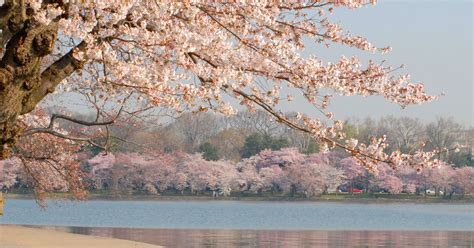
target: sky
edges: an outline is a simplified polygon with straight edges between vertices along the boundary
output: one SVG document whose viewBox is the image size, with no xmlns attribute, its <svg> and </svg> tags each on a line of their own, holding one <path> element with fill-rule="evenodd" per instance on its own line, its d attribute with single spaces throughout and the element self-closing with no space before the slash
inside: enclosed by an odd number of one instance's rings
<svg viewBox="0 0 474 248">
<path fill-rule="evenodd" d="M 410 74 L 413 81 L 420 81 L 424 83 L 427 92 L 435 95 L 444 94 L 437 101 L 409 107 L 403 110 L 397 105 L 386 101 L 379 97 L 335 97 L 330 108 L 339 119 L 354 117 L 361 118 L 369 117 L 377 118 L 389 115 L 416 117 L 426 122 L 435 120 L 438 116 L 449 117 L 467 126 L 474 126 L 473 35 L 473 9 L 474 1 L 414 1 L 379 1 L 376 6 L 371 6 L 355 10 L 337 9 L 331 17 L 332 21 L 340 21 L 341 26 L 355 34 L 360 34 L 379 47 L 391 46 L 393 50 L 389 54 L 381 55 L 358 51 L 354 49 L 337 46 L 327 49 L 314 45 L 309 44 L 304 53 L 313 54 L 326 61 L 335 61 L 342 55 L 348 56 L 356 55 L 366 60 L 371 59 L 378 61 L 386 60 L 388 64 L 395 66 L 404 64 L 405 68 L 401 72 Z M 296 110 L 315 111 L 308 106 L 297 101 L 296 105 L 290 106 L 290 110 Z"/>
<path fill-rule="evenodd" d="M 408 0 L 404 1 L 388 0 L 378 2 L 376 6 L 370 6 L 355 10 L 343 9 L 338 8 L 330 17 L 331 21 L 339 22 L 342 27 L 356 35 L 361 35 L 379 47 L 391 46 L 393 50 L 387 55 L 374 54 L 336 45 L 328 49 L 307 41 L 307 48 L 303 52 L 303 56 L 313 55 L 326 61 L 337 61 L 341 55 L 350 56 L 355 55 L 366 61 L 370 59 L 377 61 L 385 60 L 395 67 L 402 64 L 406 67 L 400 72 L 410 74 L 413 81 L 423 82 L 428 93 L 435 95 L 443 95 L 436 101 L 420 105 L 412 106 L 402 110 L 400 106 L 389 102 L 380 97 L 374 96 L 363 98 L 358 96 L 348 97 L 335 97 L 331 103 L 329 110 L 333 112 L 337 119 L 357 118 L 362 119 L 366 117 L 378 118 L 390 115 L 415 117 L 425 122 L 433 121 L 438 117 L 453 117 L 455 121 L 459 122 L 467 126 L 474 126 L 473 35 L 473 9 L 474 1 L 449 0 L 443 1 Z M 315 116 L 320 113 L 302 99 L 297 99 L 289 105 L 281 106 L 286 111 L 297 111 L 309 113 Z M 69 104 L 74 105 L 73 101 L 68 97 Z M 75 105 L 76 111 L 81 106 Z"/>
</svg>

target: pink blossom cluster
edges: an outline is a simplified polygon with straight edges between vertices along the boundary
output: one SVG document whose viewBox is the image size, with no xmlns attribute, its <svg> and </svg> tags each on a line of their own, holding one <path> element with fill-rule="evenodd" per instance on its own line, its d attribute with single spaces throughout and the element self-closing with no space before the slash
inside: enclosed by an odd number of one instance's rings
<svg viewBox="0 0 474 248">
<path fill-rule="evenodd" d="M 384 190 L 392 194 L 409 193 L 422 193 L 428 189 L 435 189 L 449 193 L 474 194 L 474 168 L 469 167 L 455 168 L 445 164 L 439 167 L 429 168 L 420 173 L 410 167 L 406 167 L 394 170 L 386 163 L 379 164 L 377 173 L 373 173 L 366 168 L 359 165 L 355 159 L 351 157 L 346 158 L 339 152 L 335 152 L 306 155 L 300 153 L 294 148 L 285 148 L 277 151 L 266 150 L 254 156 L 237 163 L 222 160 L 218 161 L 206 161 L 198 154 L 177 153 L 173 154 L 141 154 L 135 153 L 99 154 L 87 162 L 91 167 L 89 176 L 93 183 L 93 189 L 112 189 L 143 191 L 154 194 L 171 190 L 182 193 L 186 191 L 197 193 L 208 191 L 213 191 L 228 195 L 232 192 L 253 193 L 260 193 L 269 191 L 274 193 L 297 194 L 308 197 L 325 193 L 337 192 L 341 188 L 361 187 L 368 191 L 376 192 Z"/>
<path fill-rule="evenodd" d="M 0 187 L 4 187 L 8 188 L 19 182 L 24 187 L 30 188 L 34 190 L 39 200 L 45 199 L 47 193 L 56 192 L 66 192 L 71 193 L 71 197 L 75 199 L 83 199 L 86 195 L 83 179 L 84 175 L 80 166 L 79 157 L 80 145 L 68 139 L 66 139 L 46 133 L 34 133 L 36 134 L 21 136 L 15 150 L 8 160 L 0 161 L 3 177 L 0 181 Z M 25 127 L 42 129 L 51 126 L 51 130 L 67 135 L 66 131 L 55 124 L 50 124 L 50 117 L 43 111 L 37 110 L 29 114 L 23 115 L 19 120 L 19 125 Z"/>
</svg>

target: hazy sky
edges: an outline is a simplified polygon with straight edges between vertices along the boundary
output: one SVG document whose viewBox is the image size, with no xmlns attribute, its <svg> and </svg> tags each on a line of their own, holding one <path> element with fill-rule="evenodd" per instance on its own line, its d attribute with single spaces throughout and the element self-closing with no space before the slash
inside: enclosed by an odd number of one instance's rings
<svg viewBox="0 0 474 248">
<path fill-rule="evenodd" d="M 335 98 L 330 109 L 340 118 L 355 116 L 362 118 L 369 116 L 376 118 L 387 115 L 418 117 L 425 121 L 432 121 L 438 116 L 452 117 L 456 120 L 466 125 L 474 125 L 473 50 L 473 1 L 414 1 L 379 1 L 377 5 L 355 10 L 344 10 L 338 9 L 331 18 L 333 21 L 338 20 L 343 27 L 355 34 L 359 34 L 367 38 L 377 46 L 382 47 L 389 45 L 393 47 L 393 52 L 382 56 L 358 51 L 337 46 L 330 49 L 325 49 L 318 46 L 314 46 L 306 51 L 326 60 L 334 61 L 342 54 L 347 55 L 357 55 L 365 59 L 372 59 L 379 61 L 386 59 L 389 64 L 396 66 L 404 64 L 406 68 L 402 71 L 410 74 L 413 81 L 422 81 L 429 93 L 438 94 L 446 94 L 437 101 L 417 106 L 411 106 L 404 110 L 397 105 L 385 101 L 380 97 L 370 97 L 365 99 L 360 97 L 343 97 Z M 293 106 L 291 110 L 301 109 L 302 105 Z"/>
</svg>

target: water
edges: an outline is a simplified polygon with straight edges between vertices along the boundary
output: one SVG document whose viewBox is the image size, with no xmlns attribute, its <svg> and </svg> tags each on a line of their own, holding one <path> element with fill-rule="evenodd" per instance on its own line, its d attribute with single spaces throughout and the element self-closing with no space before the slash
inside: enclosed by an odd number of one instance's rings
<svg viewBox="0 0 474 248">
<path fill-rule="evenodd" d="M 88 235 L 111 237 L 137 241 L 160 245 L 167 247 L 223 247 L 227 248 L 238 247 L 280 247 L 284 248 L 325 247 L 332 247 L 336 248 L 345 247 L 474 247 L 474 237 L 473 232 L 461 231 L 307 231 L 285 230 L 209 230 L 195 229 L 191 230 L 183 229 L 148 229 L 136 228 L 132 229 L 126 228 L 62 227 L 47 228 L 50 229 Z"/>
<path fill-rule="evenodd" d="M 156 228 L 185 229 L 237 229 L 244 230 L 248 229 L 269 230 L 451 230 L 474 231 L 474 204 L 362 204 L 307 202 L 253 202 L 231 201 L 201 201 L 197 202 L 179 201 L 100 201 L 70 202 L 48 202 L 47 210 L 41 210 L 33 200 L 7 200 L 5 208 L 5 216 L 0 219 L 5 224 L 45 225 L 64 226 L 103 227 Z"/>
<path fill-rule="evenodd" d="M 414 246 L 469 247 L 473 245 L 474 223 L 474 204 L 369 204 L 306 202 L 253 202 L 231 201 L 201 201 L 197 202 L 179 201 L 118 201 L 48 202 L 48 209 L 40 210 L 34 200 L 7 200 L 5 208 L 5 216 L 0 217 L 0 222 L 4 224 L 34 225 L 60 229 L 64 231 L 101 236 L 108 236 L 176 247 L 324 247 L 359 246 L 366 247 L 387 246 L 395 247 Z"/>
</svg>

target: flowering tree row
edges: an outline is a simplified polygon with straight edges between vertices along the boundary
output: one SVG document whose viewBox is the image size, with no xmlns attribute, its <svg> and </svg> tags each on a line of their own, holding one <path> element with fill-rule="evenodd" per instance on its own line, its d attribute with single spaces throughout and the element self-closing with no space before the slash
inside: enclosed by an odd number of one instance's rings
<svg viewBox="0 0 474 248">
<path fill-rule="evenodd" d="M 133 191 L 154 194 L 171 190 L 181 193 L 186 192 L 200 193 L 211 191 L 225 195 L 238 192 L 255 193 L 271 192 L 281 194 L 311 196 L 335 192 L 344 188 L 362 188 L 368 192 L 387 192 L 391 194 L 410 193 L 423 193 L 429 189 L 446 194 L 474 194 L 474 167 L 454 168 L 445 164 L 418 172 L 410 166 L 404 169 L 394 170 L 388 165 L 380 163 L 378 172 L 374 174 L 358 164 L 353 158 L 344 156 L 337 152 L 304 155 L 295 148 L 285 148 L 277 151 L 265 150 L 254 156 L 236 163 L 222 160 L 216 161 L 208 161 L 202 158 L 201 154 L 189 154 L 183 153 L 159 154 L 117 153 L 100 154 L 82 163 L 88 175 L 83 178 L 91 190 L 107 190 L 115 192 Z M 12 160 L 0 162 L 4 172 L 0 187 L 24 187 L 35 181 L 20 171 L 19 161 Z M 68 185 L 58 184 L 53 185 L 55 190 L 67 190 Z"/>
</svg>

